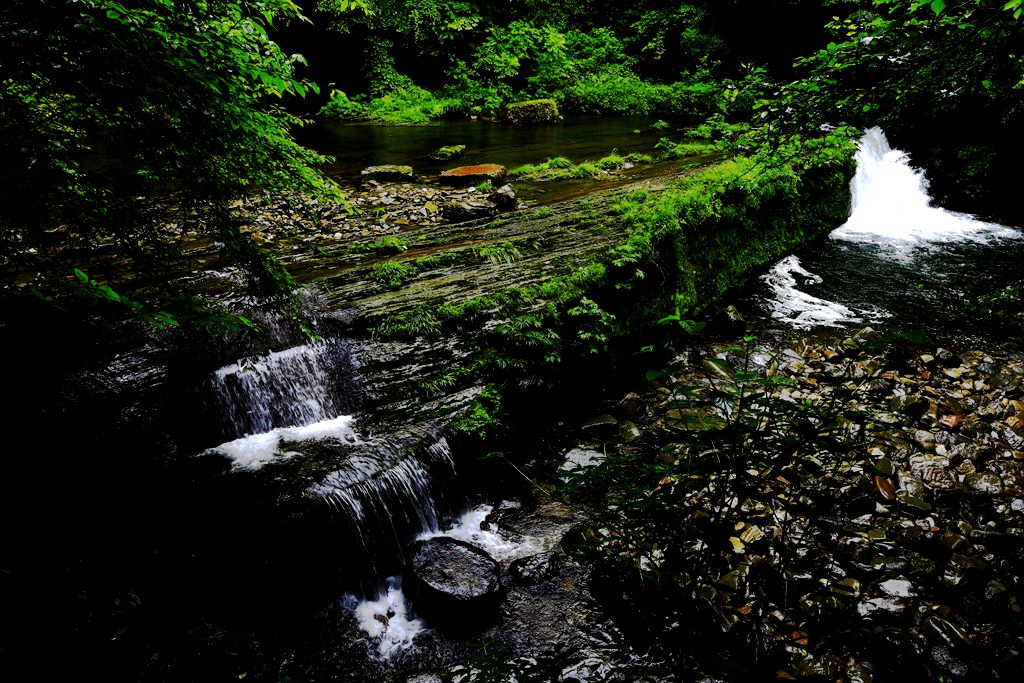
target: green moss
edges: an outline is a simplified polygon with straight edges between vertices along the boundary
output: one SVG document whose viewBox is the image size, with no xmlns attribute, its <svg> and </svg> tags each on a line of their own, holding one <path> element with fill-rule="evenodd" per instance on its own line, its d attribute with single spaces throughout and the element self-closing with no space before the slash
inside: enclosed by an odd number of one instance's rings
<svg viewBox="0 0 1024 683">
<path fill-rule="evenodd" d="M 421 305 L 409 311 L 386 317 L 373 331 L 374 336 L 386 338 L 412 338 L 424 336 L 433 336 L 440 332 L 441 326 L 436 314 L 432 307 L 425 305 Z"/>
<path fill-rule="evenodd" d="M 429 158 L 440 161 L 446 161 L 458 158 L 464 155 L 466 149 L 466 145 L 453 145 L 449 146 L 442 146 L 430 154 Z"/>
<path fill-rule="evenodd" d="M 475 250 L 478 256 L 490 262 L 491 264 L 496 265 L 503 263 L 512 263 L 520 258 L 521 252 L 510 240 L 499 244 L 489 244 Z"/>
<path fill-rule="evenodd" d="M 574 163 L 565 157 L 557 156 L 539 164 L 529 164 L 518 167 L 509 172 L 510 176 L 525 180 L 585 179 L 607 177 L 606 169 L 622 168 L 625 160 L 614 151 L 597 162 L 585 161 L 579 164 Z"/>
<path fill-rule="evenodd" d="M 711 154 L 720 151 L 716 145 L 705 142 L 691 142 L 677 143 L 673 142 L 667 138 L 663 138 L 654 146 L 659 152 L 659 158 L 667 160 L 674 159 Z"/>
<path fill-rule="evenodd" d="M 459 253 L 453 252 L 443 252 L 422 257 L 415 261 L 416 267 L 420 269 L 426 269 L 442 267 L 454 264 L 459 261 L 462 257 Z"/>
<path fill-rule="evenodd" d="M 635 164 L 644 164 L 653 163 L 654 157 L 650 155 L 641 153 L 631 153 L 624 157 L 625 161 Z"/>
<path fill-rule="evenodd" d="M 609 170 L 620 169 L 625 165 L 626 159 L 618 154 L 617 150 L 613 150 L 612 153 L 597 161 L 597 166 L 604 170 Z"/>
<path fill-rule="evenodd" d="M 503 117 L 506 121 L 514 125 L 546 123 L 556 123 L 561 120 L 557 104 L 553 99 L 539 99 L 508 104 L 505 109 Z"/>
<path fill-rule="evenodd" d="M 636 192 L 622 197 L 613 207 L 628 230 L 628 238 L 608 251 L 612 264 L 634 274 L 625 284 L 640 287 L 647 271 L 658 271 L 659 279 L 668 278 L 675 303 L 686 313 L 698 311 L 721 295 L 743 275 L 766 264 L 809 239 L 844 221 L 849 203 L 848 183 L 853 170 L 853 146 L 849 132 L 842 131 L 826 137 L 791 141 L 785 148 L 753 157 L 738 157 L 701 169 L 659 193 Z"/>
<path fill-rule="evenodd" d="M 408 250 L 408 242 L 402 238 L 392 235 L 382 236 L 372 242 L 368 242 L 356 243 L 349 248 L 354 253 L 370 253 L 382 255 L 394 255 Z"/>
<path fill-rule="evenodd" d="M 412 265 L 391 261 L 375 264 L 370 273 L 370 278 L 383 285 L 390 288 L 398 288 L 406 281 L 415 275 L 417 271 L 416 267 Z"/>
<path fill-rule="evenodd" d="M 502 401 L 500 389 L 490 385 L 480 392 L 466 411 L 450 424 L 450 428 L 453 432 L 473 436 L 479 439 L 485 439 L 500 427 L 501 423 L 500 418 Z"/>
</svg>

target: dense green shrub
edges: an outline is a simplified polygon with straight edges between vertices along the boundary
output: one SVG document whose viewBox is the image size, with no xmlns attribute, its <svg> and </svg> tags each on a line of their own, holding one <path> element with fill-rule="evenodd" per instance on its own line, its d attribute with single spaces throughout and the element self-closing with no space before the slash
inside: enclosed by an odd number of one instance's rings
<svg viewBox="0 0 1024 683">
<path fill-rule="evenodd" d="M 365 110 L 364 105 L 352 100 L 343 92 L 339 90 L 333 90 L 330 94 L 330 98 L 326 104 L 318 112 L 320 116 L 329 118 L 346 119 L 348 120 L 361 118 L 364 114 Z"/>
<path fill-rule="evenodd" d="M 409 85 L 404 88 L 374 99 L 366 106 L 365 114 L 368 119 L 382 123 L 405 125 L 423 124 L 452 112 L 460 111 L 461 103 L 454 98 L 440 97 L 418 86 Z"/>
</svg>

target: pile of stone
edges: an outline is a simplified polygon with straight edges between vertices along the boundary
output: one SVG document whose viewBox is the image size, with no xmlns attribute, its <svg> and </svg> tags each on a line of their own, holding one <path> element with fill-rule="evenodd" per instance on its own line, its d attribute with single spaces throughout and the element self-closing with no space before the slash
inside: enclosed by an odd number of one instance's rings
<svg viewBox="0 0 1024 683">
<path fill-rule="evenodd" d="M 643 396 L 632 395 L 621 403 L 617 423 L 621 450 L 647 446 L 665 473 L 647 495 L 668 497 L 678 509 L 678 534 L 671 540 L 686 547 L 663 547 L 635 560 L 640 572 L 693 572 L 694 590 L 685 626 L 708 635 L 705 644 L 722 641 L 733 656 L 767 669 L 762 673 L 783 680 L 997 680 L 1023 671 L 1024 629 L 1020 603 L 1024 562 L 1024 355 L 876 345 L 877 334 L 865 330 L 831 345 L 805 339 L 788 345 L 744 351 L 722 347 L 694 355 Z M 721 455 L 707 444 L 725 441 L 741 383 L 750 406 L 772 406 L 767 413 L 786 420 L 765 419 L 749 439 L 747 460 L 708 468 L 708 459 Z M 609 549 L 632 546 L 615 535 L 631 527 L 615 523 L 614 509 L 602 533 Z M 771 453 L 772 443 L 787 443 L 792 451 Z M 652 614 L 633 614 L 629 619 L 653 619 Z"/>
<path fill-rule="evenodd" d="M 303 198 L 252 199 L 242 206 L 245 229 L 257 243 L 268 245 L 290 245 L 308 243 L 323 245 L 395 234 L 417 225 L 453 223 L 490 217 L 504 211 L 515 210 L 519 203 L 511 186 L 498 183 L 503 175 L 491 170 L 479 177 L 488 181 L 491 174 L 497 179 L 492 188 L 482 190 L 464 183 L 452 185 L 412 180 L 410 168 L 406 177 L 401 170 L 409 167 L 370 167 L 361 184 L 341 187 L 350 203 L 323 203 Z M 473 175 L 464 175 L 459 178 L 477 178 Z"/>
</svg>

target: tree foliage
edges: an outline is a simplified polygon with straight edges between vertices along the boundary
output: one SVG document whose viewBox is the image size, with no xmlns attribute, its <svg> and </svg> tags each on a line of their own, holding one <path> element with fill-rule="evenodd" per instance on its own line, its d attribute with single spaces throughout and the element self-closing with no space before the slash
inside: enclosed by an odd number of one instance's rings
<svg viewBox="0 0 1024 683">
<path fill-rule="evenodd" d="M 965 121 L 991 114 L 985 121 L 1003 125 L 1019 119 L 1021 112 L 1020 96 L 1024 81 L 1024 28 L 1019 20 L 1018 3 L 1004 0 L 942 0 L 906 2 L 902 0 L 872 0 L 859 2 L 846 16 L 834 16 L 828 26 L 835 38 L 813 53 L 797 61 L 805 76 L 777 91 L 769 90 L 763 103 L 766 118 L 770 109 L 795 128 L 838 123 L 897 125 L 939 117 Z"/>
<path fill-rule="evenodd" d="M 289 0 L 13 0 L 0 13 L 0 158 L 0 268 L 5 295 L 33 289 L 48 298 L 82 282 L 74 268 L 105 280 L 130 271 L 137 285 L 159 291 L 180 251 L 181 240 L 190 229 L 213 237 L 263 292 L 279 293 L 292 289 L 291 279 L 275 260 L 241 232 L 229 203 L 260 189 L 271 192 L 297 191 L 324 196 L 338 193 L 316 168 L 324 159 L 294 142 L 290 130 L 303 122 L 285 109 L 286 100 L 317 89 L 294 73 L 301 55 L 285 55 L 267 33 L 276 21 L 303 20 L 298 7 Z M 108 256 L 129 257 L 129 266 Z M 153 200 L 173 194 L 173 202 Z"/>
</svg>

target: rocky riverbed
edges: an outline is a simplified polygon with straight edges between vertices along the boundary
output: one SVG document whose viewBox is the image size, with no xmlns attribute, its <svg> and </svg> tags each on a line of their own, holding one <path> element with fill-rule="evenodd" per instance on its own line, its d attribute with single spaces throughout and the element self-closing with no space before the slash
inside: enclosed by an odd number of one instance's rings
<svg viewBox="0 0 1024 683">
<path fill-rule="evenodd" d="M 368 178 L 360 182 L 341 182 L 340 187 L 350 203 L 324 203 L 308 200 L 290 201 L 280 198 L 269 200 L 261 198 L 251 200 L 242 205 L 246 231 L 259 243 L 270 248 L 284 243 L 292 247 L 311 243 L 319 248 L 328 248 L 349 242 L 397 234 L 411 227 L 450 223 L 489 217 L 517 208 L 518 203 L 513 189 L 510 185 L 451 186 L 419 179 L 382 179 Z"/>
<path fill-rule="evenodd" d="M 627 395 L 610 414 L 591 420 L 591 428 L 615 432 L 590 443 L 596 461 L 629 473 L 620 477 L 596 464 L 582 480 L 601 489 L 611 508 L 599 511 L 594 526 L 577 530 L 574 543 L 595 567 L 592 585 L 627 633 L 651 642 L 662 671 L 726 669 L 729 680 L 1002 680 L 1020 674 L 1024 631 L 1020 604 L 1024 541 L 1024 355 L 885 343 L 877 332 L 867 329 L 829 343 L 804 339 L 785 344 L 720 344 L 682 354 L 645 392 Z M 640 474 L 650 484 L 631 490 L 622 479 Z M 624 463 L 645 462 L 644 470 Z"/>
<path fill-rule="evenodd" d="M 324 644 L 350 673 L 367 647 L 374 679 L 385 681 L 507 680 L 600 681 L 800 681 L 1012 680 L 1019 670 L 1024 631 L 1020 605 L 1024 526 L 1024 355 L 990 350 L 953 350 L 884 339 L 868 328 L 843 338 L 700 344 L 674 356 L 644 389 L 629 393 L 587 421 L 550 482 L 518 502 L 497 499 L 480 532 L 462 538 L 494 552 L 494 539 L 548 539 L 513 563 L 499 554 L 503 598 L 484 627 L 458 628 L 454 639 L 429 621 L 409 649 L 376 658 L 373 639 Z"/>
</svg>

